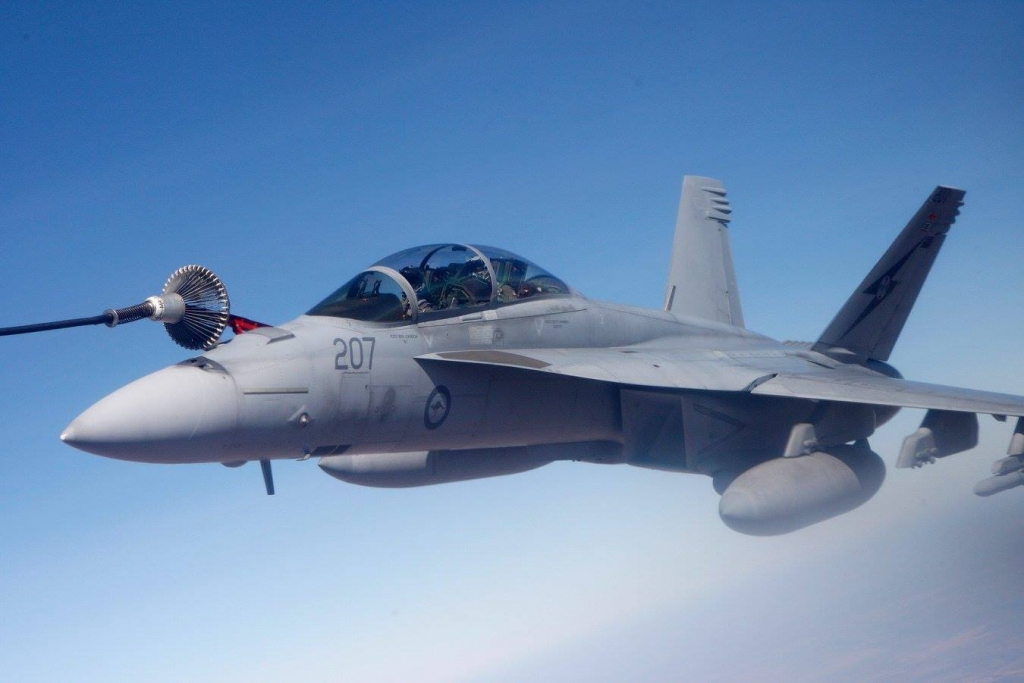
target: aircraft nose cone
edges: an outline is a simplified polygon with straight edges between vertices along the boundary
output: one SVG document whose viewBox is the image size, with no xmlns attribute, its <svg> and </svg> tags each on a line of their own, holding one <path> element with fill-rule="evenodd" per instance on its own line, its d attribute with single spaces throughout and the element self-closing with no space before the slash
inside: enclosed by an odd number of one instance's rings
<svg viewBox="0 0 1024 683">
<path fill-rule="evenodd" d="M 237 425 L 238 403 L 235 382 L 227 372 L 207 370 L 192 366 L 176 365 L 144 377 L 110 394 L 79 415 L 61 434 L 62 441 L 83 451 L 114 458 L 147 462 L 204 462 L 214 460 Z"/>
</svg>

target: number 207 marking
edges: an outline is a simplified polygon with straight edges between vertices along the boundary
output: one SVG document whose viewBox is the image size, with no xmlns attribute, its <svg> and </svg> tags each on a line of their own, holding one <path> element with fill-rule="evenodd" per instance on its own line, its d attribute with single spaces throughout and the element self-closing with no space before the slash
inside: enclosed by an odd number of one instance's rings
<svg viewBox="0 0 1024 683">
<path fill-rule="evenodd" d="M 335 368 L 339 370 L 361 370 L 365 364 L 367 370 L 372 369 L 373 356 L 375 345 L 375 337 L 352 337 L 347 343 L 344 339 L 336 338 L 333 343 L 339 349 L 335 357 Z"/>
</svg>

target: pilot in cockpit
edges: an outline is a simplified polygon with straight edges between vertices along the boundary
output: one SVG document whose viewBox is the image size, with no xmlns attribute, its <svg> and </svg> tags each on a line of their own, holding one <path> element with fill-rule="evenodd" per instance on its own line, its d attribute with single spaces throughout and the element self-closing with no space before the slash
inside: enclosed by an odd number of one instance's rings
<svg viewBox="0 0 1024 683">
<path fill-rule="evenodd" d="M 411 266 L 407 266 L 402 268 L 399 272 L 407 281 L 414 291 L 417 299 L 417 307 L 420 312 L 434 310 L 434 304 L 428 290 L 426 282 L 427 278 L 422 268 Z"/>
</svg>

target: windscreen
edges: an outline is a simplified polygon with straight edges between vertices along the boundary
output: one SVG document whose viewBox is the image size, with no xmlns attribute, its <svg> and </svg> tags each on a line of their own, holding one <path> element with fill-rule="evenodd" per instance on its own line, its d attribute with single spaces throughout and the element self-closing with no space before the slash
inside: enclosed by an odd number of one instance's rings
<svg viewBox="0 0 1024 683">
<path fill-rule="evenodd" d="M 383 273 L 374 271 L 365 271 L 352 279 L 309 311 L 308 315 L 328 316 L 374 322 L 398 322 L 407 321 L 412 318 L 411 306 L 402 288 L 395 280 Z"/>
</svg>

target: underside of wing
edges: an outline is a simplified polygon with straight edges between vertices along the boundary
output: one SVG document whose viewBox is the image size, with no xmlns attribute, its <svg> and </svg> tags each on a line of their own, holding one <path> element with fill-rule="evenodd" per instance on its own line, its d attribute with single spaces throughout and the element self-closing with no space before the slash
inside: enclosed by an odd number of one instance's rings
<svg viewBox="0 0 1024 683">
<path fill-rule="evenodd" d="M 762 395 L 940 410 L 957 412 L 978 413 L 1008 416 L 1024 416 L 1024 397 L 1005 394 L 931 384 L 887 377 L 852 368 L 842 368 L 829 373 L 808 375 L 782 373 L 752 388 L 752 393 Z"/>
</svg>

